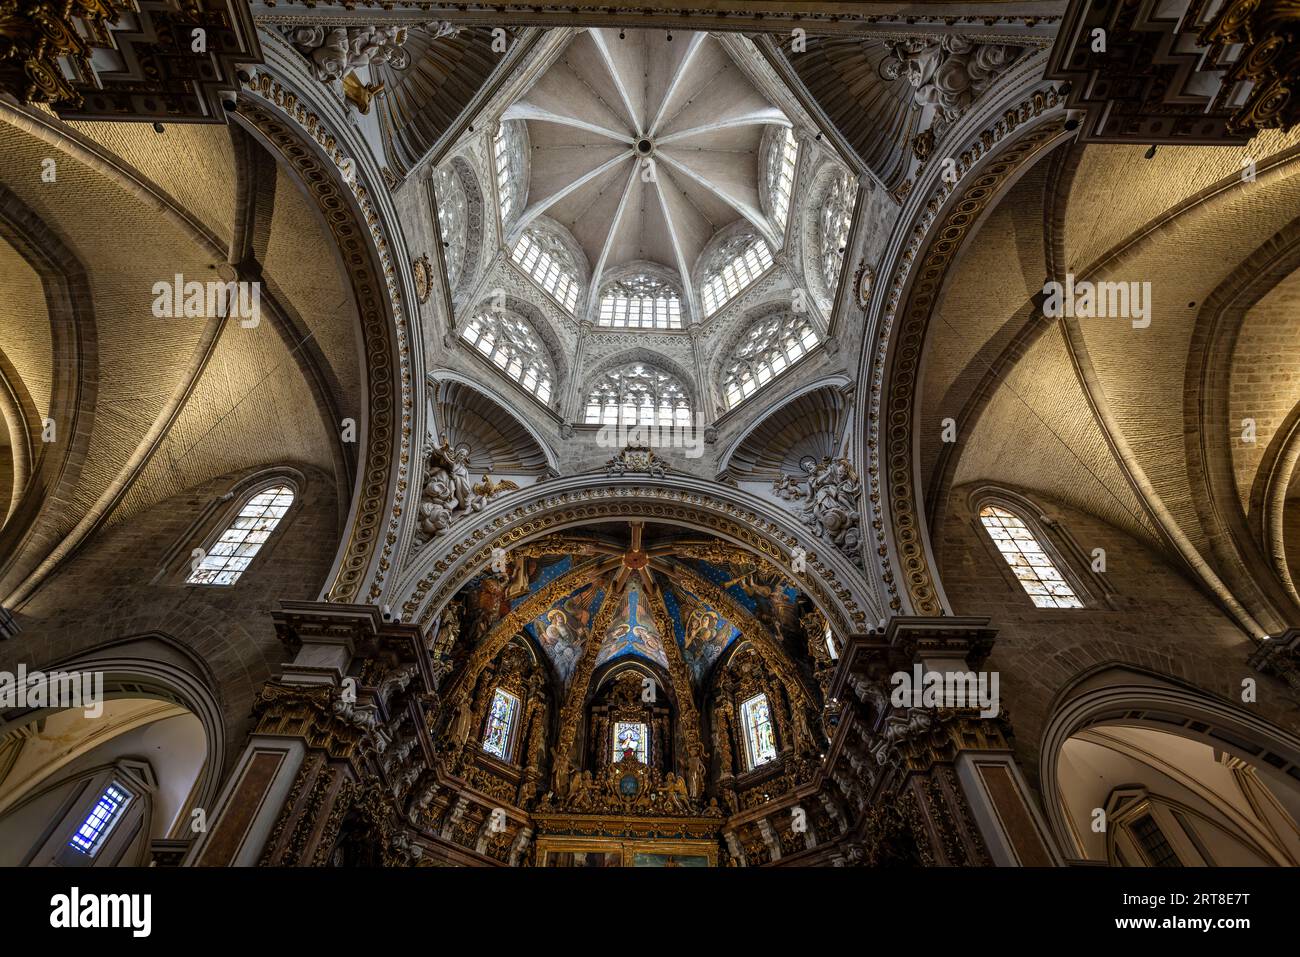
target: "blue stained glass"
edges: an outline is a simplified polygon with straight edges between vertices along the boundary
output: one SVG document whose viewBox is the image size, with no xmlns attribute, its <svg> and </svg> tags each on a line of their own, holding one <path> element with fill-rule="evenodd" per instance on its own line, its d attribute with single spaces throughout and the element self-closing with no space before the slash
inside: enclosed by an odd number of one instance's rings
<svg viewBox="0 0 1300 957">
<path fill-rule="evenodd" d="M 508 760 L 508 753 L 512 724 L 518 708 L 518 698 L 499 688 L 495 691 L 483 740 L 482 746 L 485 751 L 503 760 Z"/>
<path fill-rule="evenodd" d="M 123 789 L 114 784 L 107 787 L 69 842 L 69 846 L 84 854 L 91 855 L 95 853 L 130 800 L 130 795 Z"/>
</svg>

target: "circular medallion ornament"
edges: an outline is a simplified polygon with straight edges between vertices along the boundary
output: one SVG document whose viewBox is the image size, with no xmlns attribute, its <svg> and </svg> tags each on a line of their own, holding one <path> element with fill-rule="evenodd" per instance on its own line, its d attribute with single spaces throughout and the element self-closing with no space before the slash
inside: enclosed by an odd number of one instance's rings
<svg viewBox="0 0 1300 957">
<path fill-rule="evenodd" d="M 869 302 L 874 283 L 874 271 L 862 260 L 855 276 L 855 287 L 858 304 L 860 308 L 865 309 Z"/>
<path fill-rule="evenodd" d="M 619 779 L 618 786 L 620 795 L 627 798 L 632 798 L 636 797 L 639 791 L 640 787 L 638 779 L 634 774 L 629 773 L 624 775 Z"/>
<path fill-rule="evenodd" d="M 412 264 L 418 300 L 422 304 L 427 302 L 432 290 L 433 273 L 430 261 L 426 255 L 420 255 Z"/>
</svg>

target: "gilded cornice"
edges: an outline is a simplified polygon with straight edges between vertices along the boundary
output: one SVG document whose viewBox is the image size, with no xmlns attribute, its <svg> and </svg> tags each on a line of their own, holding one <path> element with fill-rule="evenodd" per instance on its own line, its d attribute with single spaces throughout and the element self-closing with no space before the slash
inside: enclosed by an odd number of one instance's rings
<svg viewBox="0 0 1300 957">
<path fill-rule="evenodd" d="M 354 291 L 361 318 L 368 391 L 365 459 L 355 516 L 326 595 L 330 601 L 355 602 L 370 578 L 363 600 L 372 601 L 380 596 L 399 536 L 409 478 L 412 436 L 418 413 L 414 397 L 412 337 L 404 307 L 403 271 L 410 268 L 391 249 L 384 220 L 354 158 L 343 150 L 340 140 L 319 114 L 308 109 L 297 93 L 263 69 L 255 70 L 243 83 L 237 110 L 298 174 L 315 200 L 337 242 Z M 315 148 L 304 148 L 304 138 Z"/>
<path fill-rule="evenodd" d="M 948 271 L 986 210 L 1007 190 L 1023 167 L 1058 138 L 1065 121 L 1057 95 L 1050 90 L 1033 94 L 976 135 L 954 157 L 956 178 L 932 175 L 928 200 L 913 197 L 913 220 L 876 309 L 874 347 L 863 352 L 860 379 L 870 382 L 870 390 L 862 390 L 867 435 L 859 459 L 865 462 L 869 489 L 867 518 L 873 528 L 881 575 L 889 594 L 889 607 L 896 612 L 939 616 L 945 613 L 923 529 L 913 458 L 917 389 L 927 328 Z M 900 572 L 908 608 L 904 604 L 890 559 L 891 550 Z"/>
</svg>

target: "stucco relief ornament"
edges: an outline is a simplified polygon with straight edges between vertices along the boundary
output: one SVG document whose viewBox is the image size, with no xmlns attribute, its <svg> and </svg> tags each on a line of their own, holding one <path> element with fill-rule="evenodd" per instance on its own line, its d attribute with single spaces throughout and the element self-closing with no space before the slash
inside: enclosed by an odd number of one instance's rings
<svg viewBox="0 0 1300 957">
<path fill-rule="evenodd" d="M 606 463 L 605 470 L 608 476 L 618 477 L 631 473 L 645 473 L 657 478 L 664 478 L 671 468 L 648 447 L 628 445 Z"/>
<path fill-rule="evenodd" d="M 914 102 L 922 108 L 935 106 L 935 115 L 929 128 L 939 137 L 1021 54 L 1024 48 L 1002 44 L 978 44 L 962 36 L 949 35 L 939 39 L 911 38 L 890 43 L 890 54 L 881 61 L 879 69 L 882 77 L 890 80 L 904 78 L 914 89 Z"/>
<path fill-rule="evenodd" d="M 418 301 L 422 304 L 428 301 L 433 286 L 433 273 L 430 261 L 426 255 L 422 255 L 413 261 L 412 266 Z"/>
<path fill-rule="evenodd" d="M 871 266 L 867 265 L 866 260 L 861 260 L 854 278 L 854 287 L 859 308 L 866 309 L 870 301 L 870 297 L 874 286 L 875 273 Z"/>
<path fill-rule="evenodd" d="M 429 439 L 425 441 L 423 480 L 414 544 L 419 547 L 431 540 L 462 516 L 481 511 L 492 499 L 505 492 L 517 490 L 520 486 L 509 480 L 495 482 L 486 474 L 479 483 L 472 483 L 468 467 L 469 449 L 464 444 L 452 450 L 444 438 L 440 445 L 435 446 Z"/>
<path fill-rule="evenodd" d="M 859 503 L 862 492 L 862 483 L 852 464 L 845 458 L 832 459 L 826 456 L 820 464 L 812 465 L 805 479 L 781 474 L 774 482 L 774 493 L 787 501 L 803 501 L 799 516 L 820 538 L 829 541 L 861 567 L 861 534 L 859 524 Z"/>
</svg>

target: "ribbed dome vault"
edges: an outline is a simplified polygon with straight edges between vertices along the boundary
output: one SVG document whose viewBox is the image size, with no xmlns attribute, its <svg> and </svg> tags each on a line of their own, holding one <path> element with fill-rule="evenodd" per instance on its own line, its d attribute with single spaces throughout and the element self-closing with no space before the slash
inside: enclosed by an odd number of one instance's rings
<svg viewBox="0 0 1300 957">
<path fill-rule="evenodd" d="M 502 119 L 526 121 L 532 150 L 527 200 L 511 231 L 511 241 L 539 216 L 546 215 L 571 230 L 589 260 L 593 294 L 611 269 L 642 259 L 677 271 L 684 291 L 699 253 L 720 229 L 743 217 L 776 249 L 782 245 L 776 230 L 764 213 L 759 191 L 760 142 L 766 125 L 790 125 L 788 118 L 757 91 L 716 40 L 704 33 L 668 35 L 660 31 L 628 31 L 622 40 L 617 31 L 589 30 L 575 37 L 558 60 L 505 113 Z"/>
</svg>

